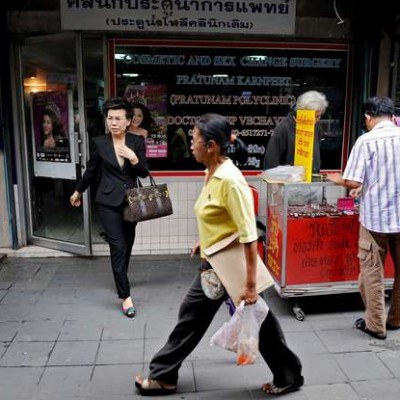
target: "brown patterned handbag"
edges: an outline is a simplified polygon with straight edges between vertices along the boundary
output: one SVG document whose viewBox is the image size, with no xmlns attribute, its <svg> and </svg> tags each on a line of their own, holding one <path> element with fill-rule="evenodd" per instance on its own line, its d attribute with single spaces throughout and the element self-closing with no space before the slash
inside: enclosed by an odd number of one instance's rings
<svg viewBox="0 0 400 400">
<path fill-rule="evenodd" d="M 153 177 L 149 174 L 150 182 L 150 186 L 143 186 L 139 178 L 137 178 L 137 187 L 130 188 L 126 190 L 126 203 L 123 210 L 123 220 L 130 222 L 139 222 L 171 215 L 173 213 L 172 204 L 168 189 L 166 184 L 156 184 Z"/>
</svg>

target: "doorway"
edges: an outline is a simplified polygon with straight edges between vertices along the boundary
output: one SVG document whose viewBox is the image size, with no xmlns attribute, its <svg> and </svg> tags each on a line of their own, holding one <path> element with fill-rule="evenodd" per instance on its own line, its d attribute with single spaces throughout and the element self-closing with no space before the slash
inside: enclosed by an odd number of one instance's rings
<svg viewBox="0 0 400 400">
<path fill-rule="evenodd" d="M 24 140 L 20 142 L 24 148 L 23 157 L 25 185 L 24 190 L 27 237 L 28 243 L 84 255 L 90 255 L 92 250 L 90 190 L 83 195 L 83 205 L 78 208 L 70 207 L 69 198 L 84 170 L 89 151 L 84 90 L 82 38 L 79 34 L 69 33 L 26 39 L 19 48 L 19 61 L 22 74 L 23 124 Z"/>
</svg>

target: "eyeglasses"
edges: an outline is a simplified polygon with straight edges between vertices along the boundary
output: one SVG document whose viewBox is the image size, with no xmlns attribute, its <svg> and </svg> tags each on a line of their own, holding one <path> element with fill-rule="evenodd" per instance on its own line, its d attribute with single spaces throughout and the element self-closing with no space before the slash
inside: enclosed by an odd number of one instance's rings
<svg viewBox="0 0 400 400">
<path fill-rule="evenodd" d="M 190 141 L 191 145 L 202 144 L 206 144 L 206 142 L 200 140 L 196 141 L 194 141 L 193 139 Z"/>
<path fill-rule="evenodd" d="M 126 121 L 126 117 L 108 117 L 106 118 L 107 122 L 111 123 L 115 121 L 116 123 L 120 123 L 124 121 L 125 119 Z"/>
</svg>

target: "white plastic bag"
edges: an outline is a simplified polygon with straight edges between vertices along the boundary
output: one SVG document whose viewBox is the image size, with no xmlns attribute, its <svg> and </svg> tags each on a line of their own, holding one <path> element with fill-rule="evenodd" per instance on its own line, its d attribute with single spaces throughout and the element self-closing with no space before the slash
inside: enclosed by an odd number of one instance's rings
<svg viewBox="0 0 400 400">
<path fill-rule="evenodd" d="M 288 182 L 286 183 L 300 182 L 305 180 L 305 170 L 304 166 L 295 166 L 286 165 L 282 166 L 277 166 L 277 167 L 265 170 L 261 174 L 261 178 L 271 182 L 279 182 L 283 183 Z"/>
<path fill-rule="evenodd" d="M 246 365 L 254 363 L 258 354 L 258 341 L 259 331 L 262 323 L 266 317 L 269 309 L 264 300 L 259 295 L 257 302 L 252 305 L 245 305 L 243 300 L 229 321 L 224 324 L 211 338 L 210 344 L 219 346 L 227 350 L 237 353 L 237 365 Z"/>
</svg>

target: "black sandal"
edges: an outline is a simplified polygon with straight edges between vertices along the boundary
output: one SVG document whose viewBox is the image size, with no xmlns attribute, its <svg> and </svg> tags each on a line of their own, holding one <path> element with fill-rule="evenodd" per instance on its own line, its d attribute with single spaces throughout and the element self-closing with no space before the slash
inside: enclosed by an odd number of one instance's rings
<svg viewBox="0 0 400 400">
<path fill-rule="evenodd" d="M 285 386 L 276 386 L 273 382 L 267 383 L 262 386 L 262 390 L 267 394 L 278 396 L 286 394 L 291 392 L 298 391 L 304 383 L 304 379 L 302 376 L 294 381 L 292 384 Z"/>
<path fill-rule="evenodd" d="M 381 340 L 385 340 L 386 338 L 386 334 L 375 332 L 370 330 L 366 327 L 366 323 L 364 319 L 365 318 L 360 318 L 355 321 L 354 327 L 359 330 L 377 339 Z"/>
</svg>

